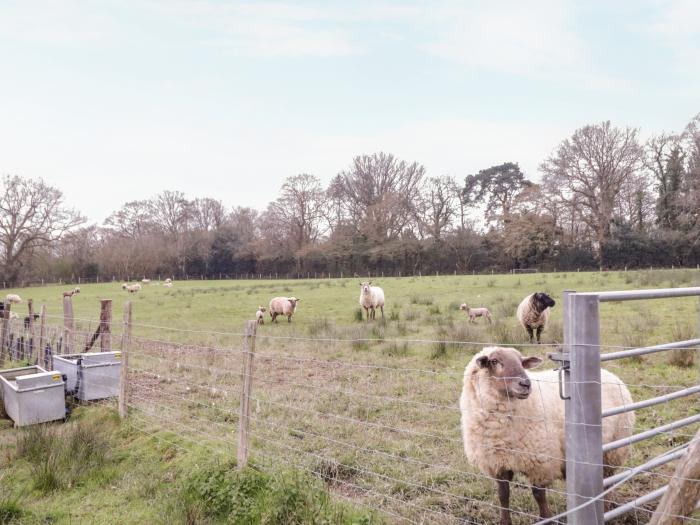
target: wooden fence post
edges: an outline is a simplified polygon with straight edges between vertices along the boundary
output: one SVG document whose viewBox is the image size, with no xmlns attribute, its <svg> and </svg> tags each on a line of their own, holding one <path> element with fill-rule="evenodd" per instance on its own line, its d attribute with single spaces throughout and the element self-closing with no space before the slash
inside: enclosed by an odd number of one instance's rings
<svg viewBox="0 0 700 525">
<path fill-rule="evenodd" d="M 34 316 L 33 299 L 29 298 L 27 303 L 28 305 L 28 327 L 27 325 L 28 333 L 28 340 L 27 345 L 32 356 L 36 345 L 35 343 L 34 322 Z"/>
<path fill-rule="evenodd" d="M 132 303 L 128 300 L 124 306 L 124 313 L 122 333 L 121 344 L 121 358 L 120 387 L 118 405 L 119 415 L 121 419 L 126 419 L 128 411 L 128 371 L 129 349 L 131 340 L 132 318 Z"/>
<path fill-rule="evenodd" d="M 692 440 L 686 453 L 681 459 L 673 476 L 668 484 L 668 488 L 658 506 L 651 520 L 649 525 L 681 525 L 686 523 L 686 517 L 692 516 L 700 497 L 700 430 Z"/>
<path fill-rule="evenodd" d="M 72 304 L 72 297 L 64 297 L 63 300 L 64 333 L 63 338 L 63 353 L 68 354 L 72 352 L 72 347 L 74 328 L 74 320 Z"/>
<path fill-rule="evenodd" d="M 0 365 L 3 365 L 5 361 L 5 349 L 7 345 L 6 341 L 8 337 L 9 327 L 9 321 L 11 310 L 11 303 L 5 301 L 4 307 L 0 321 Z M 10 355 L 8 351 L 8 356 Z"/>
<path fill-rule="evenodd" d="M 101 300 L 100 315 L 100 352 L 107 352 L 111 351 L 111 331 L 112 309 L 112 300 L 109 299 L 105 300 Z"/>
<path fill-rule="evenodd" d="M 45 358 L 45 349 L 44 342 L 45 338 L 46 318 L 46 305 L 42 305 L 40 312 L 40 322 L 39 339 L 37 355 L 37 364 L 43 367 Z"/>
<path fill-rule="evenodd" d="M 253 320 L 249 320 L 246 325 L 243 346 L 243 385 L 241 393 L 240 405 L 239 428 L 239 438 L 237 454 L 237 465 L 239 469 L 244 469 L 247 465 L 249 453 L 250 397 L 252 387 L 253 361 L 255 350 L 255 342 L 257 322 Z"/>
</svg>

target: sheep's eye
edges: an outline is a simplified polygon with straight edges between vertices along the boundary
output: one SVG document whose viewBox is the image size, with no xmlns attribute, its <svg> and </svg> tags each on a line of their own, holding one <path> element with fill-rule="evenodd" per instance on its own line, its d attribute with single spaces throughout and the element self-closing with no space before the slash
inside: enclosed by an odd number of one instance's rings
<svg viewBox="0 0 700 525">
<path fill-rule="evenodd" d="M 491 359 L 490 358 L 489 363 L 492 366 L 496 366 L 498 364 L 498 360 L 496 359 Z"/>
</svg>

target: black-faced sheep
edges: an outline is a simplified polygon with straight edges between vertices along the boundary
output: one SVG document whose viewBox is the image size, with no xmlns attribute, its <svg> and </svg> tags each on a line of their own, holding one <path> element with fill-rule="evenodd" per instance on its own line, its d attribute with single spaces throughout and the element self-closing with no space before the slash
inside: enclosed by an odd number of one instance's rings
<svg viewBox="0 0 700 525">
<path fill-rule="evenodd" d="M 563 477 L 565 470 L 565 404 L 559 394 L 558 372 L 554 370 L 530 373 L 525 370 L 539 366 L 543 360 L 537 357 L 523 357 L 515 348 L 487 347 L 473 357 L 464 372 L 463 388 L 460 400 L 461 422 L 464 448 L 468 461 L 486 475 L 496 479 L 501 509 L 500 525 L 510 525 L 509 497 L 510 483 L 516 473 L 525 475 L 532 486 L 533 495 L 539 507 L 540 516 L 546 518 L 551 516 L 546 497 L 546 488 L 555 480 Z M 633 403 L 627 388 L 618 377 L 605 370 L 601 370 L 602 410 Z M 632 411 L 604 418 L 602 431 L 604 443 L 628 437 L 633 429 L 635 417 Z M 604 454 L 604 464 L 611 466 L 621 466 L 628 455 L 628 446 Z"/>
<path fill-rule="evenodd" d="M 531 343 L 533 342 L 533 331 L 536 335 L 537 343 L 540 343 L 541 334 L 547 323 L 550 315 L 550 308 L 555 307 L 555 302 L 551 297 L 544 293 L 537 292 L 526 296 L 517 308 L 517 318 L 521 325 L 526 329 Z"/>
<path fill-rule="evenodd" d="M 278 315 L 286 316 L 289 322 L 291 323 L 291 319 L 296 310 L 297 304 L 301 299 L 293 297 L 274 297 L 269 304 L 269 311 L 272 321 L 276 323 L 276 319 Z"/>
<path fill-rule="evenodd" d="M 367 315 L 367 321 L 375 319 L 376 310 L 378 307 L 381 311 L 382 318 L 384 318 L 383 308 L 385 303 L 385 299 L 383 289 L 377 286 L 372 286 L 372 281 L 360 283 L 361 291 L 359 299 L 359 304 L 365 311 Z"/>
<path fill-rule="evenodd" d="M 460 305 L 459 309 L 466 312 L 470 322 L 475 323 L 477 318 L 482 316 L 486 318 L 489 322 L 493 324 L 491 312 L 485 307 L 473 308 L 468 307 L 466 303 Z"/>
</svg>

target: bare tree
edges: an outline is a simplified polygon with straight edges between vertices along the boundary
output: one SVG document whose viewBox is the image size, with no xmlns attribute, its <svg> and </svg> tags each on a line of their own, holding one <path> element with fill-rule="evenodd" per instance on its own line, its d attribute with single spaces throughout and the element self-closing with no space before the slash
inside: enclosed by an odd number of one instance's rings
<svg viewBox="0 0 700 525">
<path fill-rule="evenodd" d="M 415 206 L 419 199 L 421 185 L 426 169 L 416 162 L 410 163 L 398 160 L 391 154 L 380 153 L 355 157 L 349 170 L 340 173 L 337 184 L 343 204 L 351 222 L 360 231 L 377 242 L 398 237 L 412 222 L 415 216 Z"/>
<path fill-rule="evenodd" d="M 196 198 L 191 203 L 191 215 L 194 228 L 201 231 L 208 232 L 217 229 L 224 223 L 226 216 L 226 211 L 223 203 L 219 200 L 211 198 Z"/>
<path fill-rule="evenodd" d="M 571 138 L 563 141 L 558 147 L 556 152 L 541 164 L 540 168 L 544 175 L 544 183 L 548 192 L 570 206 L 576 207 L 580 218 L 588 224 L 595 234 L 599 253 L 601 248 L 611 237 L 611 228 L 621 192 L 625 184 L 641 166 L 643 151 L 637 139 L 637 130 L 630 128 L 621 129 L 614 127 L 608 121 L 597 125 L 589 125 L 575 131 Z"/>
<path fill-rule="evenodd" d="M 318 178 L 308 174 L 301 174 L 287 178 L 281 189 L 279 198 L 270 204 L 268 215 L 273 225 L 280 226 L 286 231 L 291 247 L 295 251 L 300 250 L 308 244 L 317 241 L 321 233 L 321 223 L 324 218 L 325 193 Z"/>
<path fill-rule="evenodd" d="M 2 178 L 2 189 L 0 197 L 0 258 L 4 280 L 14 281 L 18 278 L 24 257 L 28 256 L 34 250 L 52 245 L 70 230 L 82 224 L 85 220 L 78 212 L 65 206 L 62 192 L 46 184 L 41 179 L 37 180 L 7 175 Z"/>
<path fill-rule="evenodd" d="M 418 212 L 421 229 L 438 241 L 441 238 L 443 233 L 450 227 L 457 212 L 458 202 L 458 196 L 454 190 L 456 183 L 454 179 L 448 176 L 441 177 L 432 177 L 427 179 L 424 184 L 422 190 L 422 196 Z"/>
<path fill-rule="evenodd" d="M 110 215 L 105 221 L 105 226 L 116 233 L 129 237 L 138 237 L 152 231 L 154 227 L 154 222 L 151 210 L 151 205 L 149 201 L 145 200 L 139 201 L 131 201 L 124 204 L 121 208 Z"/>
</svg>

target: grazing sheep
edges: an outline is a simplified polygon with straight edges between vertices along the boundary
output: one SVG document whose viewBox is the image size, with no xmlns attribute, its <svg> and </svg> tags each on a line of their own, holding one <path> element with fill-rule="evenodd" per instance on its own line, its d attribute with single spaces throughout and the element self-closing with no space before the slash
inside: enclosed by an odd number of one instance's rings
<svg viewBox="0 0 700 525">
<path fill-rule="evenodd" d="M 372 281 L 360 283 L 361 291 L 359 301 L 360 306 L 365 309 L 367 316 L 367 321 L 375 319 L 376 308 L 380 308 L 382 317 L 383 320 L 384 316 L 383 309 L 385 303 L 385 299 L 383 289 L 377 286 L 372 286 Z"/>
<path fill-rule="evenodd" d="M 145 278 L 140 281 L 144 284 L 148 284 L 152 281 L 149 279 Z"/>
<path fill-rule="evenodd" d="M 523 357 L 515 348 L 487 347 L 473 357 L 465 369 L 462 393 L 460 399 L 461 422 L 465 454 L 469 462 L 484 474 L 496 479 L 501 509 L 500 525 L 510 525 L 509 497 L 510 483 L 517 472 L 528 478 L 542 518 L 552 517 L 546 498 L 546 488 L 555 480 L 565 475 L 565 403 L 560 397 L 557 370 L 529 373 L 525 370 L 539 366 L 543 361 L 537 357 Z M 603 410 L 632 403 L 632 398 L 627 388 L 618 377 L 603 369 L 601 373 Z M 634 413 L 628 412 L 603 419 L 603 444 L 627 437 L 632 433 L 635 418 Z M 609 466 L 621 466 L 629 453 L 628 446 L 604 454 L 603 463 Z"/>
<path fill-rule="evenodd" d="M 263 306 L 259 306 L 257 311 L 256 312 L 256 318 L 257 324 L 262 325 L 264 324 L 264 313 L 267 309 Z"/>
<path fill-rule="evenodd" d="M 517 318 L 521 325 L 526 329 L 531 343 L 533 342 L 533 331 L 535 331 L 538 345 L 540 342 L 541 334 L 547 323 L 550 315 L 550 308 L 555 307 L 555 302 L 551 297 L 544 293 L 537 292 L 526 296 L 517 308 Z"/>
<path fill-rule="evenodd" d="M 163 286 L 167 288 L 171 288 L 173 285 L 172 281 L 167 281 L 163 283 Z"/>
<path fill-rule="evenodd" d="M 126 290 L 129 285 L 126 283 L 122 283 L 121 288 L 123 289 L 121 290 Z"/>
<path fill-rule="evenodd" d="M 491 314 L 489 310 L 485 307 L 473 308 L 468 307 L 466 303 L 460 305 L 459 309 L 465 311 L 468 317 L 470 322 L 475 323 L 477 317 L 486 317 L 490 324 L 493 323 Z"/>
<path fill-rule="evenodd" d="M 172 281 L 172 279 L 170 278 L 166 278 L 164 282 L 167 284 L 167 283 L 171 283 Z"/>
<path fill-rule="evenodd" d="M 294 297 L 274 297 L 269 304 L 269 313 L 272 319 L 272 321 L 276 323 L 276 317 L 279 315 L 285 315 L 290 323 L 291 319 L 296 310 L 297 303 L 302 300 Z"/>
<path fill-rule="evenodd" d="M 63 292 L 63 297 L 71 297 L 75 294 L 79 294 L 80 293 L 80 289 L 79 287 L 75 287 L 72 291 L 67 292 Z"/>
<path fill-rule="evenodd" d="M 5 302 L 8 303 L 13 304 L 17 304 L 21 303 L 22 300 L 20 296 L 16 294 L 8 294 L 7 296 L 6 294 Z"/>
<path fill-rule="evenodd" d="M 126 287 L 126 291 L 130 293 L 135 293 L 141 290 L 142 288 L 140 284 L 136 283 L 135 284 L 131 284 Z"/>
</svg>

